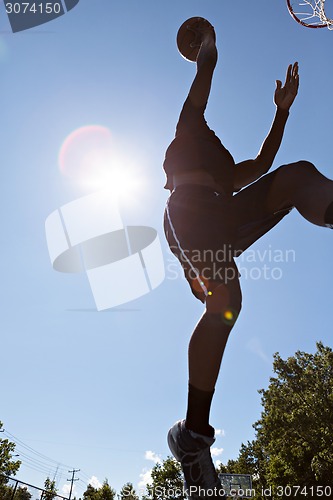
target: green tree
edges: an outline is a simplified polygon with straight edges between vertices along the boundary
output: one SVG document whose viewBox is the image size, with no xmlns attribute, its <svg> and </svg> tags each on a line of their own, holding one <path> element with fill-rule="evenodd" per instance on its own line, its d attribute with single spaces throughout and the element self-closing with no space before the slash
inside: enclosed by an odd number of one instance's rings
<svg viewBox="0 0 333 500">
<path fill-rule="evenodd" d="M 11 500 L 11 499 L 13 495 L 13 488 L 9 486 L 3 485 L 2 486 L 0 489 L 0 496 L 1 500 Z"/>
<path fill-rule="evenodd" d="M 152 484 L 148 485 L 147 486 L 148 495 L 144 496 L 142 500 L 158 500 L 167 498 L 169 500 L 182 500 L 186 498 L 184 489 L 182 473 L 180 464 L 172 457 L 168 457 L 161 463 L 157 463 L 153 468 L 151 474 L 152 480 Z"/>
<path fill-rule="evenodd" d="M 86 500 L 97 500 L 98 490 L 98 489 L 93 487 L 92 485 L 88 484 L 86 491 L 83 494 L 83 499 Z"/>
<path fill-rule="evenodd" d="M 50 478 L 46 478 L 45 482 L 44 483 L 44 490 L 42 494 L 42 500 L 52 500 L 57 496 L 57 492 L 54 479 L 53 482 Z"/>
<path fill-rule="evenodd" d="M 29 500 L 32 498 L 32 494 L 30 493 L 26 487 L 22 487 L 18 486 L 16 489 L 14 484 L 14 486 L 4 485 L 1 491 L 1 497 L 0 495 L 1 500 Z"/>
<path fill-rule="evenodd" d="M 20 487 L 16 490 L 15 495 L 13 500 L 29 500 L 32 498 L 32 494 L 28 491 L 27 487 Z"/>
<path fill-rule="evenodd" d="M 267 390 L 261 389 L 263 410 L 260 419 L 254 424 L 256 439 L 241 448 L 239 457 L 234 466 L 241 472 L 252 474 L 258 489 L 272 487 L 274 498 L 277 498 L 278 487 L 300 486 L 299 492 L 293 491 L 293 498 L 304 498 L 304 493 L 312 487 L 333 485 L 333 350 L 318 341 L 315 355 L 299 351 L 294 356 L 284 360 L 276 353 L 274 357 L 273 369 L 276 376 L 272 377 Z M 258 494 L 257 498 L 263 498 Z"/>
<path fill-rule="evenodd" d="M 132 483 L 128 482 L 122 488 L 120 492 L 120 500 L 139 500 L 139 498 L 137 495 L 135 491 Z"/>
<path fill-rule="evenodd" d="M 15 450 L 15 444 L 6 439 L 1 438 L 1 433 L 0 435 L 0 498 L 4 498 L 6 489 L 5 486 L 8 481 L 5 476 L 15 476 L 20 467 L 21 463 L 19 460 L 13 460 L 13 453 Z M 3 424 L 0 420 L 0 433 L 3 432 Z"/>
<path fill-rule="evenodd" d="M 116 491 L 110 487 L 110 486 L 107 479 L 105 479 L 101 488 L 98 489 L 96 500 L 114 500 L 114 499 L 116 495 Z"/>
</svg>

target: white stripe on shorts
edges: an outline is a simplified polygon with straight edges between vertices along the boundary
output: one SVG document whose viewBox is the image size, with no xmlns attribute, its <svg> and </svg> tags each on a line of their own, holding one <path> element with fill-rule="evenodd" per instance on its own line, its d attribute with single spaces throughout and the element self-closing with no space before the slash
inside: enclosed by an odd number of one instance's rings
<svg viewBox="0 0 333 500">
<path fill-rule="evenodd" d="M 169 224 L 171 228 L 173 236 L 182 255 L 184 259 L 189 265 L 191 269 L 194 273 L 199 284 L 202 290 L 206 297 L 208 296 L 208 291 L 198 272 L 198 271 L 193 265 L 186 255 L 185 251 L 182 248 L 174 227 L 171 220 L 169 212 L 169 202 L 167 202 L 166 209 L 167 216 Z"/>
</svg>

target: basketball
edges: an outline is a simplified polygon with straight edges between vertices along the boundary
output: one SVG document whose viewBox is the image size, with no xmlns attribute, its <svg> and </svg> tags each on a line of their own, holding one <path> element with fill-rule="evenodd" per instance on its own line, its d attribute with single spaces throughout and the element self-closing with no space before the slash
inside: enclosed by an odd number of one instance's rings
<svg viewBox="0 0 333 500">
<path fill-rule="evenodd" d="M 200 17 L 193 17 L 186 20 L 181 26 L 178 31 L 176 40 L 178 49 L 181 55 L 188 61 L 195 62 L 200 48 L 200 44 L 192 46 L 195 41 L 196 37 L 195 33 L 189 28 L 195 28 L 199 21 L 205 21 L 208 23 L 204 18 Z"/>
</svg>

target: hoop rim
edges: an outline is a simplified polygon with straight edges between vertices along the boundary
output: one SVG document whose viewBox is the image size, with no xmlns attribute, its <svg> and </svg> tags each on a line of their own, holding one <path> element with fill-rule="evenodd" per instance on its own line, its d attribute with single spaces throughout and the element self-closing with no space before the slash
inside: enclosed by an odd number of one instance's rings
<svg viewBox="0 0 333 500">
<path fill-rule="evenodd" d="M 290 14 L 296 22 L 305 27 L 314 29 L 323 28 L 327 28 L 329 25 L 329 23 L 315 24 L 311 24 L 307 23 L 299 18 L 297 16 L 294 12 L 292 6 L 291 7 L 291 2 L 290 0 L 286 0 L 288 9 Z"/>
</svg>

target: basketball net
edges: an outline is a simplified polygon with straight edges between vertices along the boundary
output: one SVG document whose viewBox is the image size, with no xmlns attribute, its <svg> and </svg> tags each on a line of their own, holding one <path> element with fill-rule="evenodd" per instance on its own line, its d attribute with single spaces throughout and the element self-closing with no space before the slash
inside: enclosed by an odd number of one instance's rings
<svg viewBox="0 0 333 500">
<path fill-rule="evenodd" d="M 292 16 L 296 21 L 304 26 L 311 28 L 322 28 L 326 27 L 331 30 L 333 30 L 333 20 L 328 17 L 325 12 L 325 0 L 287 0 L 287 3 L 289 11 Z"/>
</svg>

